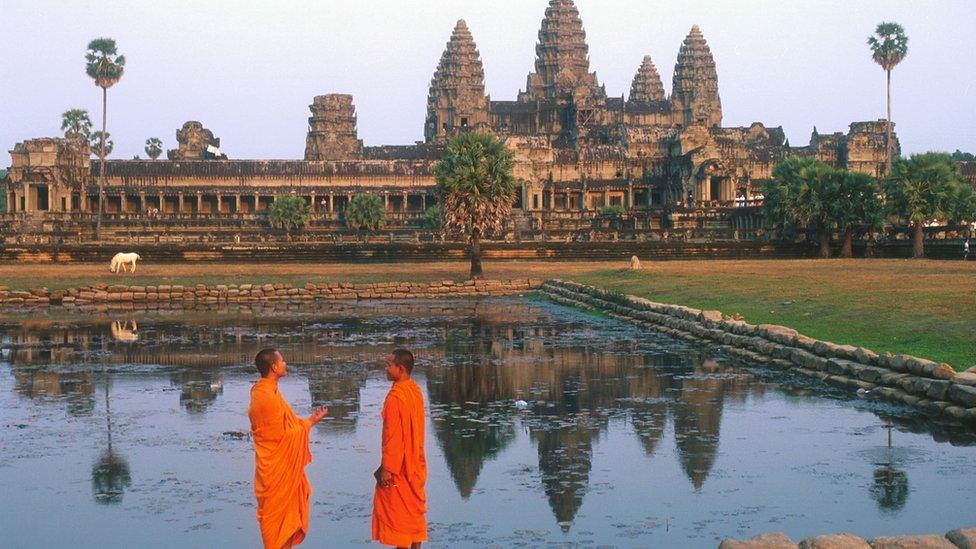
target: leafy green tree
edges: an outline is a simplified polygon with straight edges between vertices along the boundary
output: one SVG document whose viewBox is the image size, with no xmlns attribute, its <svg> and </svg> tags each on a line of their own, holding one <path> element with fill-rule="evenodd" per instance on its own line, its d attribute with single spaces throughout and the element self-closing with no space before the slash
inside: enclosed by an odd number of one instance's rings
<svg viewBox="0 0 976 549">
<path fill-rule="evenodd" d="M 91 134 L 90 139 L 90 147 L 93 152 L 97 151 L 102 160 L 111 154 L 114 148 L 114 143 L 111 139 L 110 133 L 104 133 L 100 131 L 96 131 Z M 103 134 L 105 136 L 104 143 L 102 138 Z M 104 144 L 104 149 L 102 148 Z"/>
<path fill-rule="evenodd" d="M 87 110 L 81 109 L 70 109 L 62 113 L 62 117 L 61 130 L 65 132 L 65 137 L 83 137 L 87 142 L 91 134 L 92 124 Z"/>
<path fill-rule="evenodd" d="M 469 131 L 456 137 L 447 144 L 447 153 L 436 168 L 437 190 L 446 228 L 464 234 L 470 244 L 471 265 L 470 278 L 483 278 L 481 240 L 486 232 L 499 229 L 504 219 L 508 218 L 518 187 L 513 174 L 514 158 L 503 142 L 490 135 Z"/>
<path fill-rule="evenodd" d="M 843 242 L 841 250 L 841 257 L 853 257 L 853 237 L 854 229 L 859 226 L 866 226 L 872 228 L 880 227 L 884 217 L 884 208 L 881 198 L 882 191 L 880 183 L 872 176 L 864 173 L 841 171 L 838 175 L 839 180 L 838 193 L 835 199 L 833 210 L 834 221 L 843 234 Z"/>
<path fill-rule="evenodd" d="M 971 186 L 967 184 L 963 178 L 959 178 L 957 182 L 950 187 L 946 210 L 946 221 L 951 225 L 967 225 L 966 229 L 967 237 L 971 236 L 969 228 L 970 224 L 976 223 L 976 195 Z"/>
<path fill-rule="evenodd" d="M 156 160 L 161 154 L 163 149 L 163 144 L 160 138 L 155 137 L 151 137 L 146 140 L 145 147 L 145 152 L 152 160 Z"/>
<path fill-rule="evenodd" d="M 311 206 L 301 197 L 288 195 L 286 196 L 277 197 L 269 207 L 267 215 L 269 223 L 273 227 L 284 229 L 290 238 L 293 231 L 297 232 L 303 229 L 307 225 L 311 215 Z"/>
<path fill-rule="evenodd" d="M 891 88 L 891 73 L 894 67 L 904 59 L 908 51 L 908 39 L 902 26 L 896 23 L 888 22 L 882 22 L 876 27 L 875 34 L 868 38 L 867 43 L 871 48 L 873 60 L 883 68 L 886 74 L 887 82 L 887 103 L 886 136 L 887 155 L 886 174 L 891 174 L 892 163 Z"/>
<path fill-rule="evenodd" d="M 623 214 L 625 210 L 622 206 L 616 205 L 605 205 L 600 208 L 598 214 L 604 216 L 619 216 Z"/>
<path fill-rule="evenodd" d="M 900 159 L 895 164 L 886 185 L 886 195 L 889 212 L 897 216 L 910 226 L 913 232 L 913 258 L 924 258 L 924 227 L 929 224 L 946 220 L 951 216 L 962 217 L 961 213 L 956 212 L 954 202 L 962 195 L 958 188 L 965 185 L 949 155 L 942 153 L 913 154 L 909 159 Z"/>
<path fill-rule="evenodd" d="M 976 161 L 976 156 L 972 153 L 968 152 L 964 152 L 958 149 L 951 154 L 951 158 L 955 161 Z"/>
<path fill-rule="evenodd" d="M 840 178 L 838 171 L 814 159 L 797 157 L 792 157 L 774 167 L 773 179 L 763 185 L 764 201 L 764 214 L 770 224 L 792 224 L 805 226 L 809 229 L 816 227 L 820 236 L 820 256 L 826 258 L 830 256 L 830 235 L 833 222 L 833 202 L 839 194 Z"/>
<path fill-rule="evenodd" d="M 89 42 L 86 54 L 86 74 L 93 79 L 95 85 L 102 89 L 103 103 L 102 134 L 107 136 L 107 89 L 116 84 L 124 74 L 125 57 L 118 54 L 115 40 L 108 38 L 98 38 Z M 105 176 L 105 162 L 106 152 L 103 147 L 99 149 L 99 196 L 95 237 L 97 241 L 99 237 L 101 228 L 102 212 L 104 208 L 103 192 Z"/>
<path fill-rule="evenodd" d="M 424 213 L 422 224 L 423 228 L 432 231 L 440 231 L 443 227 L 443 219 L 441 209 L 439 205 L 435 205 L 428 208 Z"/>
<path fill-rule="evenodd" d="M 8 205 L 7 204 L 7 192 L 0 192 L 0 213 L 6 213 Z M 7 174 L 7 169 L 0 169 L 0 189 L 4 188 L 3 187 L 2 183 L 5 179 Z"/>
<path fill-rule="evenodd" d="M 356 229 L 362 231 L 376 231 L 383 225 L 386 219 L 385 204 L 383 198 L 377 195 L 365 194 L 359 194 L 352 197 L 344 212 L 344 216 L 347 224 L 350 228 Z"/>
</svg>

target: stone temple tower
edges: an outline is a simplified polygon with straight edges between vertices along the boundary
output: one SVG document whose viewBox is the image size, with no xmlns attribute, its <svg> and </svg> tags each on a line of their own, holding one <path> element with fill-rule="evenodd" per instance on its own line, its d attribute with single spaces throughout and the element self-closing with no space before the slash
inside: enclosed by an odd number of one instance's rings
<svg viewBox="0 0 976 549">
<path fill-rule="evenodd" d="M 660 76 L 650 56 L 645 56 L 641 65 L 633 80 L 629 98 L 629 101 L 633 102 L 646 103 L 665 100 L 665 93 Z"/>
<path fill-rule="evenodd" d="M 536 46 L 535 72 L 528 74 L 525 94 L 520 94 L 519 100 L 546 100 L 571 93 L 577 95 L 602 95 L 602 90 L 599 85 L 596 74 L 589 71 L 588 47 L 585 40 L 586 36 L 578 11 L 572 0 L 550 0 L 539 33 L 539 41 Z"/>
<path fill-rule="evenodd" d="M 680 48 L 673 78 L 672 95 L 671 99 L 675 123 L 686 127 L 690 125 L 703 125 L 709 127 L 720 127 L 722 118 L 722 114 L 715 63 L 709 48 L 698 26 L 694 25 Z"/>
<path fill-rule="evenodd" d="M 431 81 L 425 127 L 425 138 L 427 142 L 444 142 L 467 128 L 482 127 L 488 125 L 488 99 L 485 93 L 484 71 L 481 59 L 475 43 L 464 20 L 459 20 L 456 25 Z"/>
<path fill-rule="evenodd" d="M 308 119 L 309 127 L 304 158 L 309 161 L 316 160 L 324 161 L 331 160 L 353 160 L 362 158 L 363 145 L 357 134 L 355 109 L 352 96 L 347 94 L 328 94 L 315 97 L 309 108 L 313 115 Z"/>
</svg>

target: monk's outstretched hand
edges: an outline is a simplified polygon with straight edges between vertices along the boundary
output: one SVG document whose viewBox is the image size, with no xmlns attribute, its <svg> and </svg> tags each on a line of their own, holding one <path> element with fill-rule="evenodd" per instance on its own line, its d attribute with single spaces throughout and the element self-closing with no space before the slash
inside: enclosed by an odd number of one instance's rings
<svg viewBox="0 0 976 549">
<path fill-rule="evenodd" d="M 387 488 L 393 486 L 395 486 L 394 481 L 394 475 L 381 466 L 374 472 L 374 476 L 377 481 L 377 486 L 381 488 Z"/>
<path fill-rule="evenodd" d="M 313 425 L 317 423 L 327 416 L 328 411 L 328 407 L 321 407 L 313 410 L 312 414 L 308 418 Z"/>
</svg>

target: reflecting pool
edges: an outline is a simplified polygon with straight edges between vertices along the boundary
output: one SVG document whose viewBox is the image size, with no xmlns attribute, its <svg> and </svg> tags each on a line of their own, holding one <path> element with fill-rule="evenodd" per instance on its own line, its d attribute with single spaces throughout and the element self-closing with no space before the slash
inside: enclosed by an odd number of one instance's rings
<svg viewBox="0 0 976 549">
<path fill-rule="evenodd" d="M 943 531 L 973 523 L 975 436 L 915 421 L 907 408 L 867 401 L 809 380 L 761 368 L 633 326 L 540 301 L 509 298 L 465 301 L 328 303 L 295 309 L 226 308 L 217 310 L 80 314 L 47 311 L 0 315 L 0 527 L 6 547 L 173 547 L 256 546 L 259 540 L 252 493 L 253 457 L 246 414 L 248 390 L 257 377 L 250 362 L 258 349 L 273 345 L 284 353 L 291 375 L 281 381 L 282 392 L 301 415 L 315 405 L 328 405 L 331 416 L 314 428 L 309 473 L 314 489 L 309 546 L 345 546 L 369 543 L 373 472 L 379 461 L 379 411 L 387 389 L 381 361 L 394 347 L 411 347 L 419 358 L 415 377 L 428 398 L 429 519 L 432 547 L 570 543 L 619 546 L 714 547 L 723 536 L 746 537 L 765 531 L 785 531 L 795 539 L 822 532 L 851 531 L 862 536 Z"/>
</svg>

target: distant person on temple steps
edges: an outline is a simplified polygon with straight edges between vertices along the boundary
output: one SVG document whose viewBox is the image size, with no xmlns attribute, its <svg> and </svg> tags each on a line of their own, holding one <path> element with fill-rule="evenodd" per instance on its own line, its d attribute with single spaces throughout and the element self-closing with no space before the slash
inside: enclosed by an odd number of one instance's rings
<svg viewBox="0 0 976 549">
<path fill-rule="evenodd" d="M 963 244 L 962 248 L 963 258 L 962 256 L 963 261 L 964 261 L 968 260 L 968 256 L 970 252 L 970 244 L 969 239 L 966 239 Z"/>
</svg>

